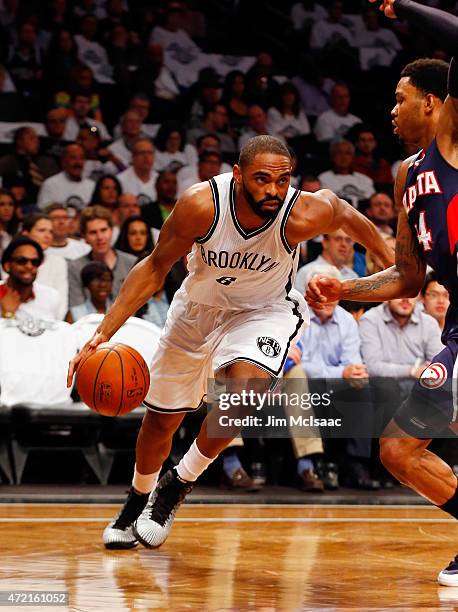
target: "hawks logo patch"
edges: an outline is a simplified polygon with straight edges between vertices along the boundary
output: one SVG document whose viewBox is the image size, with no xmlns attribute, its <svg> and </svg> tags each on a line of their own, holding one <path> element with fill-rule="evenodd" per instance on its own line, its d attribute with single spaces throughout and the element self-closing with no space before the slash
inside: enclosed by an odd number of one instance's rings
<svg viewBox="0 0 458 612">
<path fill-rule="evenodd" d="M 427 367 L 422 373 L 420 379 L 420 383 L 424 388 L 429 389 L 435 389 L 440 387 L 446 382 L 447 378 L 447 370 L 445 366 L 441 363 L 436 362 Z"/>
<path fill-rule="evenodd" d="M 270 337 L 257 337 L 257 345 L 260 351 L 265 355 L 269 357 L 274 358 L 278 356 L 281 351 L 281 347 L 279 343 L 274 339 Z"/>
</svg>

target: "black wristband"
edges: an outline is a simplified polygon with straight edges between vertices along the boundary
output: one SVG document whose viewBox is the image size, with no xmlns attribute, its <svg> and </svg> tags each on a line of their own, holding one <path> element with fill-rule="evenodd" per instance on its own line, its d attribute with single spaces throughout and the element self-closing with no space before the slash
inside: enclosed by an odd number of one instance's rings
<svg viewBox="0 0 458 612">
<path fill-rule="evenodd" d="M 450 62 L 448 74 L 447 90 L 449 95 L 454 98 L 458 98 L 458 62 L 456 62 L 454 56 Z"/>
<path fill-rule="evenodd" d="M 447 12 L 409 0 L 395 0 L 393 7 L 395 13 L 398 18 L 405 19 L 415 25 L 434 40 L 443 48 L 453 55 L 458 55 L 458 18 Z"/>
</svg>

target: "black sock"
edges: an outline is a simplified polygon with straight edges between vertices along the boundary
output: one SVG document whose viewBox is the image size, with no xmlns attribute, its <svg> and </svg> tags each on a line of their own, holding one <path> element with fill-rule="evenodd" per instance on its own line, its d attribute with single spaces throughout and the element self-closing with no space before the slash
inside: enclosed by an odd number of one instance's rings
<svg viewBox="0 0 458 612">
<path fill-rule="evenodd" d="M 458 486 L 452 497 L 446 502 L 443 505 L 437 506 L 442 510 L 448 513 L 455 518 L 458 519 Z"/>
</svg>

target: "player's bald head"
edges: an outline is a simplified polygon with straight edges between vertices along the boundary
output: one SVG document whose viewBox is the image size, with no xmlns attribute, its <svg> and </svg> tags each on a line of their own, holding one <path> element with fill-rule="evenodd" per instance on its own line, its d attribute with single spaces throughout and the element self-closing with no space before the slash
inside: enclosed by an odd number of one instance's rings
<svg viewBox="0 0 458 612">
<path fill-rule="evenodd" d="M 241 149 L 239 157 L 238 164 L 242 169 L 245 168 L 254 162 L 256 156 L 266 154 L 277 155 L 291 159 L 290 153 L 286 145 L 280 139 L 267 135 L 262 135 L 251 138 Z"/>
</svg>

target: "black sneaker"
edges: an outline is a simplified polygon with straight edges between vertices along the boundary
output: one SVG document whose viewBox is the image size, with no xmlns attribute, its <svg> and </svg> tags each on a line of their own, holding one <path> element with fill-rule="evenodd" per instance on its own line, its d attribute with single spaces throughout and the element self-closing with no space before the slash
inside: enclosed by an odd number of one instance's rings
<svg viewBox="0 0 458 612">
<path fill-rule="evenodd" d="M 437 579 L 439 583 L 444 586 L 458 586 L 458 554 L 449 564 L 448 566 L 439 573 Z"/>
<path fill-rule="evenodd" d="M 138 545 L 138 541 L 133 533 L 132 527 L 134 522 L 139 516 L 148 502 L 149 494 L 141 494 L 134 491 L 132 487 L 122 509 L 117 518 L 110 522 L 105 529 L 103 533 L 103 542 L 106 549 L 129 549 Z"/>
<path fill-rule="evenodd" d="M 141 514 L 135 522 L 133 528 L 133 532 L 136 538 L 147 548 L 157 548 L 165 541 L 170 531 L 176 512 L 186 496 L 193 489 L 193 484 L 189 482 L 184 482 L 180 480 L 175 469 L 167 471 L 160 480 L 150 500 Z"/>
</svg>

